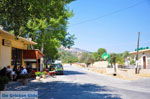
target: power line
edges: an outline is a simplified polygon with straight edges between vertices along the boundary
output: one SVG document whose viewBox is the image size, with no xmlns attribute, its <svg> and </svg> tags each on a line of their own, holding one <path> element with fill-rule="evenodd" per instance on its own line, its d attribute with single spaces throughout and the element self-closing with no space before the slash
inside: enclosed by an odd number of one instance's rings
<svg viewBox="0 0 150 99">
<path fill-rule="evenodd" d="M 97 20 L 111 15 L 121 12 L 128 9 L 132 8 L 141 4 L 145 2 L 145 0 L 140 2 L 139 2 L 125 8 L 120 9 L 106 14 L 98 17 L 96 18 L 86 20 L 75 24 L 73 24 L 73 26 L 85 23 Z"/>
</svg>

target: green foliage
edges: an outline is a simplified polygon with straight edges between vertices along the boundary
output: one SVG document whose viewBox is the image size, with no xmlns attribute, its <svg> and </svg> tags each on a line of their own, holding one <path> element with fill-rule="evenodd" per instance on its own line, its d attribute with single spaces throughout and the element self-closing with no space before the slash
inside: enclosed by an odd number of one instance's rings
<svg viewBox="0 0 150 99">
<path fill-rule="evenodd" d="M 128 58 L 126 57 L 130 56 L 130 53 L 127 51 L 126 51 L 122 53 L 123 58 Z"/>
<path fill-rule="evenodd" d="M 73 16 L 73 12 L 69 10 L 70 9 L 66 6 L 70 3 L 75 0 L 2 0 L 0 4 L 0 25 L 2 25 L 3 26 L 5 30 L 10 31 L 16 35 L 16 36 L 20 35 L 24 37 L 28 37 L 33 39 L 32 40 L 38 43 L 34 48 L 39 49 L 45 54 L 46 59 L 51 59 L 53 60 L 58 58 L 58 53 L 57 48 L 58 48 L 62 45 L 66 47 L 70 47 L 74 45 L 74 41 L 75 37 L 67 32 L 67 29 L 68 19 Z"/>
<path fill-rule="evenodd" d="M 47 73 L 45 70 L 43 73 L 42 71 L 40 75 L 46 75 Z M 36 75 L 39 76 L 39 73 Z"/>
<path fill-rule="evenodd" d="M 62 50 L 61 49 L 59 53 L 60 57 L 60 60 L 64 63 L 73 63 L 78 62 L 78 58 L 74 55 L 69 52 Z"/>
<path fill-rule="evenodd" d="M 106 51 L 107 53 L 106 49 L 102 48 L 99 48 L 98 51 L 93 53 L 94 58 L 96 61 L 100 61 L 103 60 L 101 57 Z"/>
<path fill-rule="evenodd" d="M 132 59 L 131 61 L 130 59 L 130 63 L 131 65 L 135 65 L 135 60 Z"/>
<path fill-rule="evenodd" d="M 127 51 L 124 52 L 119 54 L 113 53 L 111 55 L 110 62 L 111 64 L 115 64 L 118 63 L 120 65 L 124 65 L 125 59 L 130 56 L 129 52 Z"/>
<path fill-rule="evenodd" d="M 99 56 L 97 52 L 94 52 L 93 55 L 94 56 L 94 60 L 99 61 L 99 59 L 100 61 Z"/>
<path fill-rule="evenodd" d="M 84 63 L 88 66 L 89 64 L 93 64 L 94 62 L 94 58 L 92 54 L 88 53 L 82 53 L 82 55 L 79 59 L 79 62 Z"/>
<path fill-rule="evenodd" d="M 74 40 L 76 39 L 75 36 L 76 35 L 72 35 L 68 33 L 67 32 L 66 37 L 62 42 L 62 45 L 68 48 L 69 48 L 74 45 Z"/>
<path fill-rule="evenodd" d="M 112 64 L 116 64 L 116 62 L 117 54 L 115 53 L 111 53 L 110 56 L 110 63 Z"/>
<path fill-rule="evenodd" d="M 37 76 L 41 76 L 42 74 L 42 72 L 35 72 L 36 77 Z"/>
<path fill-rule="evenodd" d="M 4 90 L 5 86 L 5 83 L 6 85 L 9 81 L 9 78 L 7 76 L 4 76 L 0 77 L 0 91 Z"/>
<path fill-rule="evenodd" d="M 116 61 L 119 65 L 123 65 L 124 63 L 124 57 L 120 56 L 122 55 L 117 55 L 116 57 Z"/>
<path fill-rule="evenodd" d="M 3 29 L 9 30 L 7 31 L 13 30 L 13 31 L 16 36 L 19 35 L 20 35 L 20 30 L 21 26 L 25 26 L 26 24 L 26 23 L 30 17 L 30 13 L 29 10 L 30 6 L 29 4 L 29 0 L 2 0 L 0 3 L 0 24 L 5 28 Z"/>
</svg>

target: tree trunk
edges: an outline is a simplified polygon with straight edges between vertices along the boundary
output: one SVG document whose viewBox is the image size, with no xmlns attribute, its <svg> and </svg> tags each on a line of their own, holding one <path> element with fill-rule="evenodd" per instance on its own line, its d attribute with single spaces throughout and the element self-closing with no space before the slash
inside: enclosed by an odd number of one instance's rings
<svg viewBox="0 0 150 99">
<path fill-rule="evenodd" d="M 117 71 L 116 64 L 114 64 L 114 71 L 116 74 Z"/>
<path fill-rule="evenodd" d="M 43 69 L 44 63 L 44 58 L 41 58 L 40 61 L 40 71 L 44 70 Z M 43 54 L 44 50 L 44 43 L 42 42 L 41 51 Z"/>
</svg>

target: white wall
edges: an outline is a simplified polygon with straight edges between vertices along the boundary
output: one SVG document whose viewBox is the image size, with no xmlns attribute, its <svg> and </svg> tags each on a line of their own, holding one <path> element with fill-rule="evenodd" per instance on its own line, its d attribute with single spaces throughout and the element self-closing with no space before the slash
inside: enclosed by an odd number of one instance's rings
<svg viewBox="0 0 150 99">
<path fill-rule="evenodd" d="M 144 68 L 143 65 L 143 57 L 146 56 L 146 69 L 150 69 L 150 53 L 146 53 L 142 54 L 139 54 L 139 59 L 140 57 L 139 61 L 139 65 L 143 66 L 141 67 Z"/>
<path fill-rule="evenodd" d="M 100 68 L 107 68 L 108 66 L 108 62 L 106 61 L 97 61 L 99 62 L 94 62 L 94 64 L 89 66 Z"/>
<path fill-rule="evenodd" d="M 11 47 L 9 47 L 1 45 L 1 47 L 0 54 L 1 52 L 0 56 L 1 54 L 0 58 L 1 56 L 0 61 L 0 65 L 2 69 L 5 65 L 6 66 L 11 65 Z"/>
</svg>

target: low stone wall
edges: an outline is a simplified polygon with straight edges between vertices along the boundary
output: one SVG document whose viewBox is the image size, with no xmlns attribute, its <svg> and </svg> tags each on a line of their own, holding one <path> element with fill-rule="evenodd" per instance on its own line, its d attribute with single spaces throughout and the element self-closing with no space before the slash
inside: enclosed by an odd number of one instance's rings
<svg viewBox="0 0 150 99">
<path fill-rule="evenodd" d="M 94 62 L 94 64 L 91 64 L 90 67 L 103 68 L 107 68 L 108 66 L 108 62 L 106 61 L 97 61 L 99 62 Z"/>
</svg>

